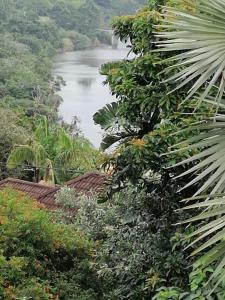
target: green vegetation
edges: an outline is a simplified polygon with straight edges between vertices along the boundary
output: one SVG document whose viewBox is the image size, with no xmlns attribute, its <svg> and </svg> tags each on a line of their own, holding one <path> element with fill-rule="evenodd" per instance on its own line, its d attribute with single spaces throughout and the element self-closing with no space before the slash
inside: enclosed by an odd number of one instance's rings
<svg viewBox="0 0 225 300">
<path fill-rule="evenodd" d="M 186 140 L 178 146 L 173 147 L 180 152 L 195 149 L 196 151 L 191 153 L 191 157 L 178 164 L 188 166 L 188 170 L 179 176 L 182 177 L 190 174 L 194 176 L 183 189 L 200 184 L 200 187 L 196 191 L 185 209 L 193 211 L 194 208 L 199 213 L 185 222 L 197 222 L 196 229 L 191 236 L 193 240 L 191 244 L 194 248 L 193 255 L 200 255 L 200 259 L 195 263 L 202 268 L 214 266 L 215 270 L 210 277 L 209 282 L 214 284 L 216 287 L 225 280 L 224 223 L 224 158 L 224 151 L 223 142 L 224 132 L 223 128 L 224 120 L 224 92 L 225 88 L 224 79 L 224 43 L 219 46 L 224 36 L 224 18 L 225 14 L 224 3 L 221 1 L 213 1 L 209 0 L 204 3 L 200 3 L 195 11 L 195 19 L 189 14 L 176 13 L 177 17 L 171 21 L 171 31 L 161 33 L 159 36 L 166 39 L 166 45 L 160 45 L 164 51 L 169 49 L 178 50 L 184 50 L 181 54 L 169 58 L 172 63 L 179 61 L 178 64 L 184 67 L 180 70 L 174 67 L 171 68 L 172 76 L 169 80 L 176 80 L 181 83 L 176 88 L 181 88 L 187 84 L 191 84 L 191 88 L 187 96 L 187 102 L 191 97 L 196 96 L 200 102 L 205 101 L 208 105 L 214 107 L 214 114 L 212 118 L 204 118 L 203 124 L 192 125 L 187 131 L 197 131 L 197 134 Z M 188 46 L 188 42 L 195 40 L 192 46 Z M 195 163 L 194 168 L 187 164 L 191 162 Z M 183 40 L 180 43 L 178 39 L 182 35 Z M 208 31 L 207 36 L 202 32 Z M 169 13 L 174 14 L 173 10 Z M 214 40 L 210 40 L 213 36 Z M 185 77 L 184 81 L 181 80 Z"/>
<path fill-rule="evenodd" d="M 115 1 L 103 4 L 88 0 L 61 0 L 57 1 L 49 0 L 34 1 L 30 0 L 15 1 L 11 0 L 1 0 L 0 5 L 0 105 L 1 114 L 8 113 L 15 114 L 15 121 L 9 115 L 9 126 L 18 126 L 18 132 L 24 132 L 21 137 L 16 137 L 15 129 L 6 131 L 8 135 L 2 139 L 7 145 L 0 151 L 1 161 L 1 179 L 12 173 L 23 178 L 31 178 L 33 174 L 24 174 L 23 167 L 28 165 L 37 169 L 40 176 L 44 175 L 46 167 L 50 161 L 53 166 L 54 175 L 51 181 L 61 182 L 75 175 L 75 171 L 83 172 L 95 169 L 98 155 L 89 142 L 82 137 L 76 123 L 69 125 L 62 123 L 58 116 L 58 108 L 63 100 L 56 93 L 64 83 L 62 78 L 53 78 L 51 74 L 52 58 L 57 52 L 84 48 L 97 45 L 101 42 L 108 42 L 109 37 L 95 29 L 108 27 L 109 17 L 118 12 L 119 2 Z M 125 1 L 129 12 L 137 8 L 133 0 Z M 10 158 L 8 162 L 11 171 L 7 171 L 6 162 L 11 152 Z M 48 125 L 40 127 L 43 122 L 44 117 Z M 54 135 L 59 134 L 58 141 Z M 3 118 L 2 122 L 7 121 Z"/>
<path fill-rule="evenodd" d="M 113 24 L 115 31 L 123 41 L 131 40 L 131 51 L 138 55 L 135 59 L 103 65 L 101 71 L 106 77 L 106 81 L 117 101 L 95 113 L 94 120 L 106 131 L 101 148 L 106 149 L 117 142 L 116 150 L 105 158 L 104 167 L 113 171 L 112 184 L 110 188 L 112 204 L 115 195 L 120 195 L 128 205 L 138 211 L 135 205 L 139 202 L 140 194 L 149 205 L 149 209 L 141 202 L 142 217 L 147 211 L 152 220 L 160 220 L 160 227 L 149 228 L 150 221 L 146 222 L 146 233 L 142 227 L 143 242 L 146 238 L 147 248 L 142 253 L 142 258 L 156 241 L 156 236 L 166 244 L 172 257 L 169 264 L 165 258 L 164 265 L 170 269 L 166 272 L 156 268 L 160 258 L 151 261 L 145 260 L 144 269 L 135 267 L 137 281 L 132 288 L 126 289 L 135 280 L 124 272 L 115 282 L 115 286 L 111 285 L 108 298 L 134 299 L 224 299 L 224 242 L 223 199 L 214 199 L 213 195 L 223 192 L 224 179 L 223 152 L 223 112 L 224 106 L 216 104 L 214 99 L 221 100 L 224 92 L 223 69 L 223 46 L 219 52 L 217 45 L 203 31 L 211 31 L 213 37 L 219 25 L 207 25 L 203 18 L 209 22 L 216 13 L 212 10 L 213 2 L 200 7 L 200 19 L 195 20 L 187 12 L 197 13 L 199 8 L 196 3 L 173 1 L 149 1 L 149 6 L 139 11 L 136 15 L 116 18 Z M 111 235 L 106 237 L 103 248 L 110 249 L 116 243 L 119 256 L 119 265 L 125 260 L 128 271 L 132 264 L 132 258 L 127 263 L 128 248 L 123 255 L 115 231 L 111 240 Z M 173 211 L 183 207 L 179 200 L 211 191 L 211 202 L 207 196 L 192 198 L 195 204 L 189 206 L 178 214 Z M 171 8 L 165 17 L 160 13 L 158 4 L 166 4 L 170 6 L 179 6 L 184 12 L 178 13 Z M 114 256 L 103 253 L 98 260 L 106 262 L 104 267 L 114 266 Z M 161 242 L 151 254 L 152 259 L 156 253 L 161 257 L 167 257 L 166 250 Z M 134 246 L 141 233 L 138 233 L 134 240 L 128 239 L 134 257 L 138 260 L 138 247 Z M 184 273 L 173 270 L 183 263 L 193 267 L 193 272 L 188 268 L 183 268 Z M 128 219 L 129 228 L 134 230 L 135 218 Z M 182 224 L 186 218 L 191 225 L 187 231 Z M 196 263 L 190 254 L 198 255 L 203 252 Z M 196 208 L 200 209 L 200 214 L 193 218 L 193 211 Z M 172 31 L 164 32 L 162 28 L 166 30 L 169 19 Z M 122 232 L 126 233 L 126 218 L 122 224 Z M 130 203 L 130 192 L 135 197 L 135 203 Z M 202 97 L 194 97 L 195 92 L 200 90 Z M 161 37 L 170 39 L 162 43 L 158 41 Z M 196 228 L 194 221 L 202 222 L 206 221 Z M 187 233 L 187 241 L 183 238 L 176 238 Z M 184 251 L 186 242 L 190 241 L 190 246 Z M 183 255 L 180 262 L 176 250 Z M 150 289 L 144 287 L 146 282 L 150 282 Z M 218 40 L 222 39 L 222 33 L 218 31 Z M 173 223 L 181 223 L 180 227 L 173 227 Z M 219 115 L 214 118 L 215 106 Z M 160 51 L 156 43 L 160 44 L 164 51 Z M 193 43 L 192 39 L 200 40 L 197 44 Z M 148 279 L 147 273 L 154 274 Z M 218 90 L 214 87 L 218 80 Z M 206 198 L 207 202 L 198 202 Z M 201 102 L 208 95 L 206 102 Z M 192 176 L 197 170 L 197 177 Z M 187 50 L 187 52 L 177 52 L 180 50 Z M 215 290 L 213 281 L 217 282 Z M 168 73 L 172 73 L 168 81 Z M 169 210 L 165 209 L 168 202 Z M 165 155 L 169 150 L 171 155 Z M 124 204 L 119 204 L 121 210 Z M 174 246 L 170 241 L 176 241 Z M 192 237 L 196 238 L 192 244 Z M 176 81 L 181 81 L 180 86 Z M 205 125 L 205 120 L 210 120 Z M 172 65 L 175 59 L 176 65 Z M 139 289 L 142 285 L 141 294 Z M 208 225 L 209 217 L 211 221 Z"/>
<path fill-rule="evenodd" d="M 224 216 L 224 102 L 224 28 L 225 6 L 222 0 L 189 1 L 173 0 L 149 0 L 147 4 L 134 15 L 120 16 L 114 19 L 113 28 L 122 41 L 131 43 L 130 51 L 136 55 L 133 59 L 104 64 L 100 70 L 116 100 L 94 114 L 94 121 L 106 132 L 102 142 L 102 150 L 115 148 L 99 158 L 103 167 L 112 174 L 105 198 L 96 195 L 79 196 L 71 189 L 64 187 L 56 194 L 56 200 L 63 208 L 60 213 L 48 213 L 24 195 L 10 190 L 0 191 L 0 299 L 10 299 L 147 300 L 221 300 L 225 299 Z M 59 48 L 64 49 L 87 46 L 103 38 L 90 30 L 105 25 L 113 11 L 119 15 L 135 8 L 139 1 L 53 1 L 12 1 L 2 2 L 1 35 L 4 39 L 0 48 L 1 75 L 0 80 L 0 129 L 1 176 L 5 177 L 13 170 L 19 171 L 19 177 L 30 176 L 20 171 L 20 166 L 32 166 L 48 182 L 63 182 L 78 171 L 94 170 L 100 155 L 80 134 L 76 123 L 69 125 L 59 121 L 57 111 L 60 100 L 55 93 L 63 82 L 61 78 L 51 78 L 51 57 Z M 171 6 L 167 10 L 163 5 Z"/>
<path fill-rule="evenodd" d="M 92 272 L 90 268 L 90 263 L 92 259 L 94 244 L 88 241 L 83 234 L 70 225 L 57 224 L 54 220 L 54 215 L 39 208 L 38 204 L 22 194 L 7 189 L 0 192 L 0 229 L 1 233 L 0 244 L 0 298 L 4 300 L 27 299 L 43 300 L 54 299 L 75 299 L 84 300 L 99 299 L 97 295 L 97 282 L 93 286 Z"/>
<path fill-rule="evenodd" d="M 25 144 L 16 144 L 12 150 L 7 160 L 7 165 L 8 169 L 14 169 L 25 162 L 29 166 L 33 166 L 36 170 L 37 182 L 41 175 L 46 182 L 54 184 L 56 179 L 58 183 L 70 179 L 80 173 L 86 172 L 96 168 L 97 161 L 100 157 L 99 151 L 92 148 L 88 140 L 78 136 L 75 139 L 70 136 L 69 132 L 57 123 L 49 123 L 45 116 L 34 123 L 34 138 L 28 137 Z"/>
<path fill-rule="evenodd" d="M 43 176 L 46 169 L 46 159 L 53 164 L 54 178 L 58 183 L 76 175 L 75 171 L 83 172 L 94 169 L 98 155 L 89 142 L 82 137 L 75 123 L 70 125 L 63 124 L 58 118 L 58 108 L 62 100 L 56 93 L 63 82 L 62 78 L 52 78 L 51 72 L 52 64 L 52 56 L 61 50 L 68 50 L 66 44 L 71 45 L 72 49 L 79 49 L 96 43 L 97 36 L 94 28 L 100 27 L 100 9 L 92 1 L 52 1 L 44 0 L 40 2 L 27 0 L 17 2 L 13 1 L 3 0 L 0 4 L 1 17 L 0 22 L 0 99 L 1 129 L 2 135 L 0 152 L 1 160 L 1 178 L 14 174 L 19 177 L 32 179 L 34 174 L 27 174 L 23 172 L 24 167 L 34 167 Z M 11 152 L 10 160 L 8 165 L 12 171 L 7 170 L 6 162 Z M 76 158 L 73 154 L 77 152 Z M 59 134 L 58 141 L 56 134 Z"/>
</svg>

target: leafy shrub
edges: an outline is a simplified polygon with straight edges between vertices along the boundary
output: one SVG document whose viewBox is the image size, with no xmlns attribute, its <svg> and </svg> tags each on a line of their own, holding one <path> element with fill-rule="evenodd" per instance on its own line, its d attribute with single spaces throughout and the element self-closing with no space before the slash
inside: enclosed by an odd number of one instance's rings
<svg viewBox="0 0 225 300">
<path fill-rule="evenodd" d="M 212 284 L 206 285 L 209 279 L 213 272 L 213 269 L 209 267 L 204 269 L 198 267 L 191 272 L 189 276 L 189 286 L 184 290 L 177 287 L 167 287 L 163 286 L 159 288 L 157 293 L 153 298 L 153 300 L 222 300 L 225 298 L 225 294 L 224 290 L 225 286 L 225 281 L 221 282 L 216 288 Z"/>
<path fill-rule="evenodd" d="M 75 229 L 73 225 L 56 224 L 54 215 L 41 208 L 39 204 L 30 199 L 23 194 L 14 191 L 10 189 L 6 189 L 0 192 L 0 295 L 0 299 L 44 299 L 98 299 L 96 295 L 97 284 L 94 280 L 93 273 L 90 269 L 90 262 L 92 258 L 94 244 L 86 239 L 84 235 L 79 231 Z"/>
<path fill-rule="evenodd" d="M 184 253 L 180 252 L 181 244 L 181 234 L 177 233 L 173 239 L 170 238 L 175 235 L 176 228 L 172 224 L 180 217 L 172 211 L 176 206 L 174 193 L 164 195 L 161 187 L 155 184 L 151 191 L 130 186 L 122 191 L 114 195 L 110 201 L 100 204 L 96 196 L 84 197 L 77 197 L 72 191 L 65 188 L 57 195 L 57 199 L 67 207 L 73 205 L 77 212 L 75 217 L 67 214 L 65 217 L 66 222 L 72 222 L 83 231 L 84 231 L 99 244 L 93 269 L 97 272 L 102 284 L 102 299 L 112 300 L 113 299 L 151 299 L 155 292 L 162 284 L 174 285 L 185 287 L 189 282 L 183 278 L 188 278 L 188 264 Z"/>
</svg>

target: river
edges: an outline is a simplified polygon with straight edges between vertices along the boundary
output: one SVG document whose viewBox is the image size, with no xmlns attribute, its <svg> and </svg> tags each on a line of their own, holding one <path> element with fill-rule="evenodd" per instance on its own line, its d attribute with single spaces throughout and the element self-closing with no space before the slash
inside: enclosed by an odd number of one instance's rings
<svg viewBox="0 0 225 300">
<path fill-rule="evenodd" d="M 128 52 L 127 48 L 121 46 L 117 49 L 112 49 L 111 47 L 97 48 L 96 49 L 68 52 L 62 54 L 58 54 L 55 58 L 54 62 L 53 75 L 57 75 L 62 76 L 67 85 L 63 86 L 58 94 L 64 99 L 59 109 L 59 113 L 66 122 L 70 123 L 75 115 L 80 121 L 79 127 L 82 131 L 84 136 L 89 139 L 94 146 L 98 148 L 101 142 L 102 134 L 100 127 L 94 124 L 92 115 L 106 104 L 111 102 L 112 100 L 108 86 L 103 86 L 104 76 L 99 74 L 99 67 L 104 63 L 111 61 L 120 60 L 126 57 Z"/>
</svg>

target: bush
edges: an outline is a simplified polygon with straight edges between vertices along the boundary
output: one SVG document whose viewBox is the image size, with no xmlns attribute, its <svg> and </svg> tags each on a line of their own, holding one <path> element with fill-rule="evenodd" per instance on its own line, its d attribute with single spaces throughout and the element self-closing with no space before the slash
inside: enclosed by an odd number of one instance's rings
<svg viewBox="0 0 225 300">
<path fill-rule="evenodd" d="M 94 267 L 102 283 L 102 291 L 103 295 L 101 299 L 109 300 L 126 299 L 151 299 L 154 295 L 157 289 L 163 284 L 184 287 L 188 285 L 188 263 L 184 253 L 180 252 L 181 246 L 181 234 L 176 232 L 177 228 L 172 225 L 179 219 L 179 215 L 174 213 L 173 210 L 176 206 L 176 198 L 172 191 L 167 186 L 167 194 L 163 194 L 162 187 L 156 185 L 149 191 L 145 188 L 141 189 L 137 187 L 130 186 L 122 191 L 114 195 L 110 201 L 100 204 L 96 196 L 87 197 L 83 196 L 79 198 L 69 189 L 63 188 L 57 196 L 57 200 L 67 208 L 73 206 L 77 213 L 75 217 L 67 214 L 65 217 L 66 222 L 72 221 L 76 226 L 93 238 L 99 243 L 99 248 L 97 252 Z"/>
<path fill-rule="evenodd" d="M 81 232 L 75 229 L 73 225 L 57 224 L 54 215 L 40 207 L 38 203 L 33 201 L 22 193 L 16 192 L 10 189 L 6 189 L 0 192 L 0 295 L 0 299 L 44 299 L 98 299 L 96 291 L 98 283 L 94 281 L 94 275 L 90 268 L 94 246 Z"/>
</svg>

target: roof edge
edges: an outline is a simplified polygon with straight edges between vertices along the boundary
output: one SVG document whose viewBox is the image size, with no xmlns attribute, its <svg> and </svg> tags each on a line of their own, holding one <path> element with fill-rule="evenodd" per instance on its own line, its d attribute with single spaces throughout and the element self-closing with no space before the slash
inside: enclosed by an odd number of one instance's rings
<svg viewBox="0 0 225 300">
<path fill-rule="evenodd" d="M 99 176 L 107 178 L 108 175 L 106 173 L 96 172 L 88 172 L 90 173 L 86 173 L 80 176 L 74 178 L 64 183 L 62 186 L 68 186 L 74 183 L 76 183 L 84 179 L 93 175 Z"/>
<path fill-rule="evenodd" d="M 40 187 L 45 188 L 51 190 L 56 188 L 54 187 L 53 187 L 45 185 L 38 183 L 27 181 L 19 179 L 9 177 L 0 181 L 0 186 L 4 184 L 12 182 L 13 183 L 18 183 L 27 184 L 25 185 Z"/>
</svg>

